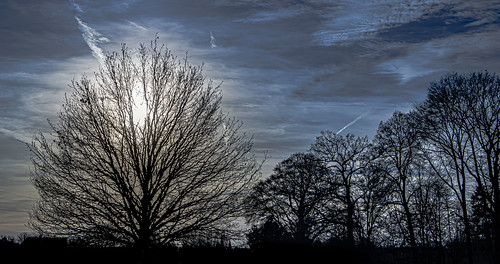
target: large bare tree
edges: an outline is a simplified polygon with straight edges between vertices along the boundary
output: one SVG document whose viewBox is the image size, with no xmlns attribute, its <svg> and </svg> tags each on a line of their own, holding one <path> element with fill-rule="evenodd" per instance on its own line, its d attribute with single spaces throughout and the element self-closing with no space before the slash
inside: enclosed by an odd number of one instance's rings
<svg viewBox="0 0 500 264">
<path fill-rule="evenodd" d="M 427 100 L 416 107 L 420 115 L 420 130 L 427 144 L 425 144 L 426 156 L 430 166 L 438 177 L 445 183 L 454 194 L 460 206 L 461 212 L 461 218 L 463 223 L 466 240 L 468 259 L 470 263 L 473 261 L 472 252 L 471 232 L 469 212 L 469 198 L 470 176 L 467 170 L 467 165 L 470 160 L 469 154 L 472 143 L 463 124 L 464 116 L 466 112 L 461 109 L 464 102 L 460 99 L 459 94 L 449 89 L 454 89 L 454 84 L 450 83 L 449 80 L 443 79 L 439 82 L 433 83 L 429 91 Z"/>
<path fill-rule="evenodd" d="M 149 46 L 141 45 L 136 53 L 123 45 L 121 51 L 108 55 L 103 68 L 96 74 L 94 81 L 87 77 L 72 82 L 73 93 L 66 98 L 56 123 L 50 123 L 53 131 L 49 134 L 38 133 L 30 146 L 33 164 L 32 181 L 39 193 L 40 199 L 31 214 L 30 226 L 43 234 L 58 235 L 84 238 L 94 243 L 135 246 L 142 248 L 188 239 L 190 235 L 227 229 L 240 215 L 241 199 L 260 171 L 260 165 L 251 154 L 252 139 L 239 132 L 240 122 L 229 118 L 221 110 L 221 90 L 203 75 L 201 66 L 191 66 L 186 59 L 178 60 L 164 46 L 158 45 L 156 38 Z"/>
<path fill-rule="evenodd" d="M 500 78 L 487 72 L 475 72 L 470 74 L 462 74 L 454 73 L 446 76 L 431 85 L 427 99 L 420 107 L 424 122 L 432 133 L 428 133 L 427 138 L 431 143 L 434 151 L 439 155 L 432 160 L 436 164 L 443 164 L 446 166 L 440 166 L 440 175 L 456 194 L 462 208 L 463 216 L 470 253 L 471 243 L 467 201 L 469 198 L 467 186 L 471 184 L 470 179 L 474 181 L 478 192 L 492 209 L 488 213 L 493 224 L 494 228 L 496 262 L 500 262 L 500 186 L 499 182 L 500 178 Z M 470 262 L 473 257 L 469 256 Z"/>
</svg>

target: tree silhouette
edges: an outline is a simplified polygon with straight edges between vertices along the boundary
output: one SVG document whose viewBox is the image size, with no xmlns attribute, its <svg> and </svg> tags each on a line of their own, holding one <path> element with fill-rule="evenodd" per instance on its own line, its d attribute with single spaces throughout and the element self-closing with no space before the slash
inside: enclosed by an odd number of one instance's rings
<svg viewBox="0 0 500 264">
<path fill-rule="evenodd" d="M 192 66 L 185 60 L 177 60 L 164 46 L 158 45 L 156 37 L 149 47 L 141 45 L 136 56 L 123 44 L 121 51 L 107 55 L 104 67 L 96 74 L 94 82 L 87 77 L 71 83 L 74 92 L 66 98 L 57 123 L 50 123 L 53 132 L 49 134 L 38 133 L 30 146 L 34 168 L 31 179 L 41 198 L 31 213 L 30 227 L 43 234 L 58 235 L 82 238 L 97 244 L 135 246 L 139 248 L 147 248 L 154 244 L 163 245 L 195 235 L 229 229 L 240 215 L 241 199 L 260 171 L 260 165 L 251 154 L 251 139 L 238 133 L 241 123 L 221 112 L 221 90 L 203 75 L 201 66 Z"/>
<path fill-rule="evenodd" d="M 350 133 L 345 136 L 339 135 L 331 131 L 322 131 L 320 136 L 317 137 L 315 142 L 311 147 L 311 152 L 318 156 L 320 159 L 326 163 L 331 172 L 333 181 L 339 186 L 338 190 L 337 197 L 345 207 L 345 223 L 347 231 L 347 241 L 350 245 L 354 245 L 354 240 L 355 212 L 356 204 L 360 192 L 356 193 L 356 185 L 360 180 L 360 176 L 363 171 L 370 163 L 374 159 L 368 154 L 371 147 L 371 141 L 366 137 L 356 137 Z"/>
<path fill-rule="evenodd" d="M 472 231 L 475 238 L 480 239 L 484 239 L 488 241 L 492 240 L 494 232 L 493 227 L 493 222 L 491 217 L 492 211 L 491 205 L 489 204 L 485 195 L 481 188 L 476 188 L 476 189 L 471 198 L 471 203 L 472 213 L 471 217 Z"/>
<path fill-rule="evenodd" d="M 328 227 L 329 209 L 329 205 L 328 201 L 332 193 L 332 188 L 328 173 L 324 163 L 312 154 L 300 153 L 296 153 L 278 164 L 274 169 L 274 173 L 268 178 L 259 182 L 253 189 L 247 200 L 247 218 L 249 222 L 258 222 L 271 219 L 282 227 L 293 236 L 293 240 L 298 243 L 308 243 L 313 241 L 325 233 Z"/>
<path fill-rule="evenodd" d="M 270 216 L 262 225 L 258 226 L 254 226 L 251 231 L 247 234 L 248 244 L 252 249 L 269 248 L 287 244 L 288 243 L 292 242 L 292 237 L 290 233 L 284 228 L 274 221 Z"/>
<path fill-rule="evenodd" d="M 452 213 L 447 210 L 450 201 L 451 193 L 439 177 L 438 178 L 429 166 L 421 166 L 415 178 L 415 186 L 413 194 L 413 206 L 415 209 L 416 235 L 420 244 L 425 247 L 439 247 L 444 246 L 445 228 L 445 224 L 446 214 Z"/>
<path fill-rule="evenodd" d="M 364 169 L 357 184 L 360 192 L 360 197 L 357 208 L 358 225 L 357 229 L 361 244 L 366 246 L 370 246 L 376 244 L 374 240 L 376 237 L 380 240 L 387 240 L 380 237 L 384 229 L 384 217 L 389 209 L 390 196 L 393 188 L 392 184 L 385 175 L 385 173 L 376 162 L 372 162 Z"/>
<path fill-rule="evenodd" d="M 422 154 L 421 151 L 421 143 L 417 129 L 415 112 L 403 113 L 396 111 L 390 119 L 380 124 L 375 139 L 375 148 L 381 153 L 382 165 L 385 175 L 394 188 L 392 198 L 392 202 L 395 206 L 392 212 L 395 215 L 402 215 L 401 219 L 396 221 L 404 221 L 406 226 L 403 230 L 408 233 L 408 240 L 413 251 L 413 257 L 416 258 L 416 247 L 417 245 L 415 233 L 414 212 L 411 204 L 413 193 L 416 187 L 413 185 L 415 176 L 418 174 Z M 401 212 L 396 211 L 401 208 Z"/>
<path fill-rule="evenodd" d="M 456 193 L 462 207 L 463 215 L 467 236 L 467 241 L 470 252 L 471 229 L 469 225 L 466 186 L 470 184 L 470 178 L 475 182 L 478 192 L 487 203 L 491 205 L 490 217 L 493 224 L 495 243 L 496 262 L 500 262 L 500 244 L 497 240 L 500 236 L 500 101 L 500 78 L 487 72 L 476 72 L 469 74 L 461 74 L 455 73 L 445 76 L 439 81 L 432 84 L 429 90 L 427 99 L 420 107 L 425 124 L 435 133 L 428 133 L 427 137 L 432 142 L 439 153 L 448 158 L 448 162 L 441 171 L 446 171 L 443 175 L 449 179 L 447 183 Z"/>
</svg>

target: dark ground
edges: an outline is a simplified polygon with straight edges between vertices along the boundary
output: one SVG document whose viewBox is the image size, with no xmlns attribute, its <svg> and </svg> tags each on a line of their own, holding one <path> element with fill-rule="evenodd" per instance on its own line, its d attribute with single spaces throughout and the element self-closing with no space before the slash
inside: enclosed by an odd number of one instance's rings
<svg viewBox="0 0 500 264">
<path fill-rule="evenodd" d="M 172 247 L 152 249 L 143 253 L 131 248 L 101 248 L 79 247 L 69 245 L 63 241 L 57 241 L 26 243 L 20 245 L 12 242 L 0 241 L 0 263 L 63 263 L 67 264 L 80 263 L 96 264 L 101 263 L 157 263 L 179 264 L 204 263 L 237 264 L 251 263 L 255 264 L 274 263 L 278 264 L 301 263 L 311 264 L 322 263 L 375 264 L 418 264 L 422 263 L 441 264 L 467 263 L 464 250 L 460 245 L 456 245 L 451 248 L 438 248 L 418 249 L 417 261 L 412 263 L 411 252 L 408 248 L 347 248 L 330 246 L 294 245 L 267 245 L 258 249 L 215 247 L 206 246 L 177 248 Z M 484 254 L 479 247 L 475 257 L 475 264 L 493 263 L 491 254 Z"/>
</svg>

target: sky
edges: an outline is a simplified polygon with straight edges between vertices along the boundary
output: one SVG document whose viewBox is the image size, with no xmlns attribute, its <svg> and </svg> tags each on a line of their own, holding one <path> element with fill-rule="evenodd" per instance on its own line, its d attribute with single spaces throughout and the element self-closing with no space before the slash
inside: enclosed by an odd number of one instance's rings
<svg viewBox="0 0 500 264">
<path fill-rule="evenodd" d="M 55 122 L 65 94 L 71 94 L 69 83 L 85 74 L 91 76 L 97 71 L 105 55 L 120 48 L 122 42 L 134 50 L 141 43 L 148 43 L 157 35 L 175 55 L 181 58 L 187 55 L 193 65 L 203 64 L 205 74 L 216 83 L 222 82 L 223 110 L 243 122 L 241 131 L 253 136 L 254 146 L 253 153 L 260 158 L 268 156 L 262 171 L 264 177 L 270 174 L 275 164 L 296 152 L 307 151 L 322 130 L 373 137 L 380 122 L 388 119 L 394 111 L 408 111 L 414 104 L 424 100 L 430 83 L 451 72 L 487 71 L 500 74 L 500 2 L 486 0 L 464 1 L 430 0 L 411 1 L 401 0 L 312 0 L 308 1 L 276 0 L 257 1 L 253 0 L 113 0 L 109 1 L 87 0 L 64 1 L 60 0 L 1 0 L 0 8 L 0 235 L 14 235 L 31 231 L 25 226 L 29 218 L 28 212 L 34 205 L 38 195 L 30 182 L 30 154 L 26 146 L 36 132 L 49 132 L 48 119 Z"/>
</svg>

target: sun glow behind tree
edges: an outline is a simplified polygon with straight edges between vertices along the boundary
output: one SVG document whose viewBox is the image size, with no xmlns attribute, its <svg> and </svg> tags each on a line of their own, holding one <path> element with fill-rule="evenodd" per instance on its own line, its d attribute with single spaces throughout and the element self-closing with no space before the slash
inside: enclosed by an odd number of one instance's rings
<svg viewBox="0 0 500 264">
<path fill-rule="evenodd" d="M 168 51 L 154 41 L 148 49 L 142 44 L 135 59 L 126 47 L 106 57 L 105 64 L 92 80 L 87 77 L 72 82 L 73 94 L 67 97 L 57 123 L 51 123 L 53 140 L 42 133 L 38 134 L 30 146 L 34 166 L 32 181 L 40 195 L 40 200 L 31 214 L 30 226 L 42 234 L 85 238 L 95 244 L 134 246 L 140 248 L 150 248 L 153 244 L 165 245 L 215 233 L 236 231 L 237 220 L 241 217 L 242 200 L 248 189 L 258 176 L 261 166 L 251 154 L 252 139 L 238 133 L 241 123 L 221 111 L 221 90 L 205 77 L 200 66 L 191 66 L 186 59 L 179 61 Z"/>
<path fill-rule="evenodd" d="M 132 111 L 133 115 L 133 119 L 134 123 L 140 126 L 144 126 L 145 120 L 148 115 L 148 106 L 147 104 L 140 86 L 134 86 L 133 91 L 133 107 Z"/>
</svg>

